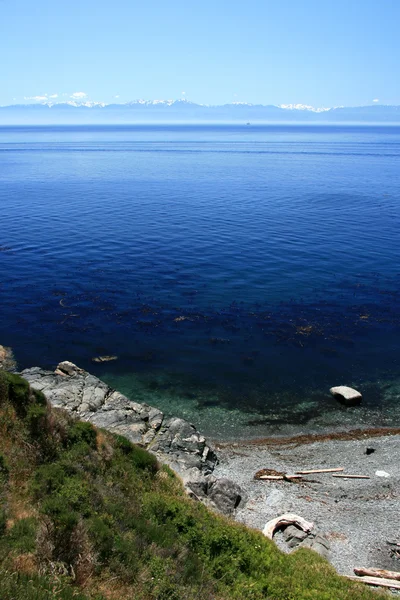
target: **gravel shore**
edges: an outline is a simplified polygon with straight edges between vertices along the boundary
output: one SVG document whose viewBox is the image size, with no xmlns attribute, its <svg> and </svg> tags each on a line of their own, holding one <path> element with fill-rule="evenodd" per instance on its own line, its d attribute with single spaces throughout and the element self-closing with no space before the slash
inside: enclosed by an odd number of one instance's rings
<svg viewBox="0 0 400 600">
<path fill-rule="evenodd" d="M 257 529 L 262 529 L 267 521 L 284 513 L 295 513 L 315 523 L 315 528 L 326 536 L 330 543 L 330 561 L 341 574 L 352 575 L 354 567 L 375 567 L 400 571 L 400 560 L 392 555 L 387 541 L 400 541 L 400 486 L 400 435 L 386 435 L 378 437 L 370 437 L 366 434 L 358 434 L 355 439 L 321 439 L 313 441 L 303 439 L 273 440 L 258 443 L 246 442 L 216 445 L 220 463 L 213 472 L 216 477 L 227 477 L 238 483 L 249 496 L 245 506 L 237 511 L 235 519 Z M 315 474 L 306 476 L 298 483 L 283 481 L 263 481 L 254 479 L 254 474 L 263 467 L 291 474 L 299 470 L 330 468 L 343 467 L 344 473 L 366 475 L 371 479 L 338 479 L 329 474 Z M 383 471 L 390 476 L 377 476 L 376 471 Z M 371 453 L 367 455 L 367 448 L 372 449 Z"/>
</svg>

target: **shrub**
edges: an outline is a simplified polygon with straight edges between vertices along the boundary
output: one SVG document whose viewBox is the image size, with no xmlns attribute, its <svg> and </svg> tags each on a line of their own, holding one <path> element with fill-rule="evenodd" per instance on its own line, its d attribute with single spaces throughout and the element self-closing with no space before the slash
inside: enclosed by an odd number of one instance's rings
<svg viewBox="0 0 400 600">
<path fill-rule="evenodd" d="M 25 553 L 34 552 L 36 547 L 36 537 L 38 525 L 37 519 L 32 517 L 17 520 L 7 534 L 8 541 L 12 549 Z"/>
<path fill-rule="evenodd" d="M 43 406 L 47 406 L 47 401 L 45 396 L 42 391 L 31 389 L 33 395 L 36 403 Z"/>
<path fill-rule="evenodd" d="M 117 435 L 115 442 L 115 447 L 120 450 L 122 454 L 128 457 L 131 463 L 137 468 L 143 470 L 147 470 L 151 472 L 156 472 L 158 469 L 158 465 L 156 457 L 145 450 L 133 444 L 123 436 Z"/>
<path fill-rule="evenodd" d="M 115 533 L 113 530 L 112 526 L 105 517 L 93 517 L 88 524 L 88 530 L 91 538 L 97 551 L 99 560 L 103 563 L 108 561 L 112 554 L 114 546 L 114 539 Z"/>
<path fill-rule="evenodd" d="M 66 445 L 70 447 L 76 444 L 85 443 L 91 448 L 96 449 L 96 440 L 97 436 L 95 428 L 90 423 L 86 422 L 82 422 L 78 421 L 73 424 L 70 428 L 67 434 Z"/>
<path fill-rule="evenodd" d="M 0 405 L 4 404 L 8 399 L 8 381 L 6 377 L 6 372 L 0 369 Z"/>
<path fill-rule="evenodd" d="M 40 531 L 38 537 L 37 549 L 38 557 L 41 563 L 52 562 L 59 562 L 64 564 L 68 570 L 77 558 L 77 549 L 73 542 L 73 533 L 79 522 L 80 516 L 78 512 L 72 511 L 64 505 L 63 500 L 59 497 L 47 499 L 43 504 L 43 512 L 45 516 L 42 520 Z"/>
<path fill-rule="evenodd" d="M 27 424 L 31 438 L 38 440 L 45 437 L 47 426 L 47 414 L 48 412 L 46 407 L 35 403 L 28 406 L 26 415 L 25 420 Z"/>
<path fill-rule="evenodd" d="M 1 508 L 0 511 L 0 536 L 4 535 L 5 531 L 6 531 L 7 521 L 7 514 L 4 508 Z"/>
<path fill-rule="evenodd" d="M 6 462 L 6 460 L 3 454 L 0 454 L 0 483 L 4 483 L 8 480 L 9 474 L 9 468 Z"/>
<path fill-rule="evenodd" d="M 31 400 L 30 387 L 28 382 L 16 374 L 6 372 L 5 375 L 6 382 L 8 383 L 8 400 L 10 401 L 19 417 L 25 417 L 28 406 Z"/>
<path fill-rule="evenodd" d="M 66 477 L 71 474 L 71 470 L 68 470 L 59 463 L 52 464 L 46 464 L 39 467 L 36 471 L 32 482 L 31 487 L 37 499 L 41 499 L 47 495 L 51 495 L 55 492 L 59 491 L 64 483 Z"/>
</svg>

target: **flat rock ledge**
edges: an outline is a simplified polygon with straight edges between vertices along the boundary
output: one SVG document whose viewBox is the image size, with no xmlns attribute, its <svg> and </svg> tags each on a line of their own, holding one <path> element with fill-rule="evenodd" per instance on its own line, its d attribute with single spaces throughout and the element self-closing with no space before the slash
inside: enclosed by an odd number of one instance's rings
<svg viewBox="0 0 400 600">
<path fill-rule="evenodd" d="M 42 391 L 52 406 L 64 409 L 83 421 L 87 421 L 98 427 L 124 436 L 133 443 L 137 444 L 155 454 L 159 461 L 170 466 L 182 479 L 187 493 L 194 498 L 227 515 L 231 515 L 239 505 L 243 505 L 246 499 L 241 487 L 228 479 L 216 479 L 212 474 L 218 461 L 216 453 L 191 423 L 179 418 L 166 418 L 162 412 L 156 408 L 132 401 L 99 379 L 68 361 L 63 361 L 54 372 L 44 370 L 38 367 L 26 369 L 20 373 L 34 389 Z"/>
</svg>

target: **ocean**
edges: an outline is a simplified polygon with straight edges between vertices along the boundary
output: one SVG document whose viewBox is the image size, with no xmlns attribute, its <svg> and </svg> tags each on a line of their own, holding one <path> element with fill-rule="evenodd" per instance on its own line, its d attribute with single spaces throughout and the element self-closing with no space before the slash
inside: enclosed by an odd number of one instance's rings
<svg viewBox="0 0 400 600">
<path fill-rule="evenodd" d="M 400 126 L 160 125 L 154 126 L 0 127 L 0 343 L 13 348 L 19 367 L 40 366 L 53 369 L 60 360 L 71 360 L 135 400 L 155 405 L 169 414 L 185 417 L 213 439 L 236 439 L 347 428 L 398 425 L 400 414 L 400 265 Z M 330 386 L 351 385 L 364 395 L 362 407 L 345 408 L 329 396 Z M 97 363 L 92 358 L 116 355 L 116 361 Z"/>
</svg>

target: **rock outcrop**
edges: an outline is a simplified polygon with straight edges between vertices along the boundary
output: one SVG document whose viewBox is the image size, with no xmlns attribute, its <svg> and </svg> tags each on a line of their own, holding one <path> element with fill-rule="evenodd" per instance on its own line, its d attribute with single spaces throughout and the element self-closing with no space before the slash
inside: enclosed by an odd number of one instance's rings
<svg viewBox="0 0 400 600">
<path fill-rule="evenodd" d="M 11 348 L 5 347 L 1 345 L 0 346 L 0 369 L 8 370 L 13 371 L 16 367 L 16 362 L 12 351 Z"/>
<path fill-rule="evenodd" d="M 170 466 L 182 479 L 189 494 L 226 514 L 231 514 L 238 505 L 244 501 L 244 494 L 238 485 L 228 480 L 217 480 L 212 474 L 218 459 L 213 449 L 191 423 L 179 418 L 166 418 L 161 411 L 146 404 L 136 403 L 117 391 L 112 389 L 104 382 L 68 361 L 60 362 L 54 372 L 36 367 L 24 370 L 21 374 L 34 389 L 42 391 L 52 406 L 65 409 L 82 420 L 90 422 L 96 426 L 124 436 L 132 442 L 145 448 L 156 455 L 160 461 Z"/>
</svg>

